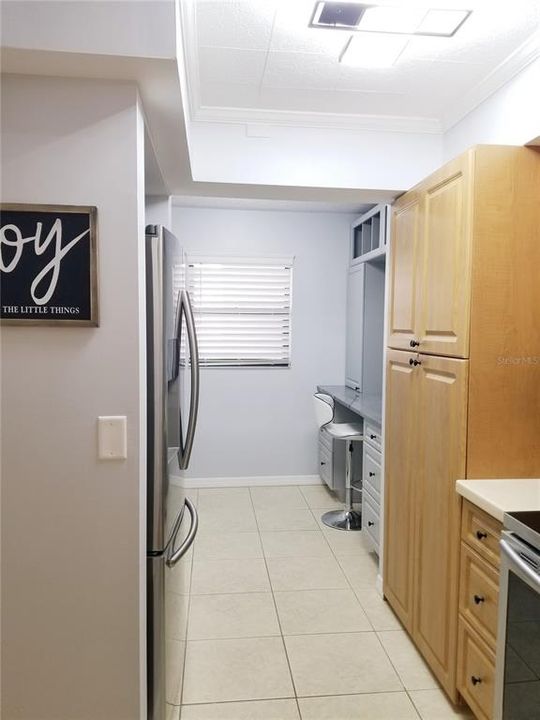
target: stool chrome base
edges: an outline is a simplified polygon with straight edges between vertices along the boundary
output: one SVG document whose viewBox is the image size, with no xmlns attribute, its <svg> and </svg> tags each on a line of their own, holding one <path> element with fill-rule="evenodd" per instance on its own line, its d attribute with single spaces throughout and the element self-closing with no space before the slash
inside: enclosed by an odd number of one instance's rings
<svg viewBox="0 0 540 720">
<path fill-rule="evenodd" d="M 350 531 L 361 531 L 361 513 L 353 510 L 349 510 L 338 510 L 330 511 L 322 515 L 321 519 L 324 524 L 330 527 L 341 530 Z"/>
</svg>

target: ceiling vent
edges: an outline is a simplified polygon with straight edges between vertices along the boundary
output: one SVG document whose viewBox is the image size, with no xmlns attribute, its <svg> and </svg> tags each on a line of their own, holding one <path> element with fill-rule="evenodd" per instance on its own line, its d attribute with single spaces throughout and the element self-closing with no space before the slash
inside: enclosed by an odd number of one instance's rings
<svg viewBox="0 0 540 720">
<path fill-rule="evenodd" d="M 312 27 L 346 29 L 356 29 L 364 13 L 366 6 L 360 3 L 342 2 L 325 1 L 316 3 L 314 13 L 310 24 Z"/>
</svg>

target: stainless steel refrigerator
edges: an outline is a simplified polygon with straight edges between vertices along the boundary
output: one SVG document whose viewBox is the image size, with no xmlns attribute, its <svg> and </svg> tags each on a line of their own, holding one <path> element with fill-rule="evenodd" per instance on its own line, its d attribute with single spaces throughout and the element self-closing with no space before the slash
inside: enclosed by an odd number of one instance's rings
<svg viewBox="0 0 540 720">
<path fill-rule="evenodd" d="M 185 286 L 185 258 L 179 240 L 163 226 L 151 225 L 146 230 L 147 376 L 147 650 L 148 720 L 165 720 L 169 704 L 180 704 L 185 642 L 185 627 L 178 626 L 182 619 L 178 604 L 188 589 L 183 586 L 182 559 L 194 540 L 198 525 L 196 509 L 180 486 L 170 483 L 171 473 L 188 468 L 196 428 L 199 397 L 199 369 L 197 339 L 190 298 Z"/>
</svg>

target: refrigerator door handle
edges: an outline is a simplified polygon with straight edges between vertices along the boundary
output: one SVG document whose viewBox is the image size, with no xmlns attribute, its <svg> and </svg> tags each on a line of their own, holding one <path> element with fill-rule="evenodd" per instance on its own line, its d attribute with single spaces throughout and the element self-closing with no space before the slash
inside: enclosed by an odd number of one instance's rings
<svg viewBox="0 0 540 720">
<path fill-rule="evenodd" d="M 180 304 L 179 333 L 181 332 L 182 315 L 185 317 L 186 323 L 190 358 L 191 380 L 190 405 L 188 425 L 185 443 L 180 438 L 180 447 L 178 455 L 179 467 L 181 470 L 187 469 L 191 455 L 194 437 L 197 421 L 199 402 L 199 361 L 198 346 L 193 311 L 189 295 L 186 290 L 181 290 Z"/>
<path fill-rule="evenodd" d="M 189 531 L 182 545 L 175 551 L 174 548 L 174 542 L 177 534 L 180 528 L 181 522 L 177 523 L 176 531 L 170 545 L 170 549 L 166 561 L 167 566 L 170 568 L 174 567 L 179 560 L 183 557 L 194 541 L 198 528 L 198 515 L 195 507 L 189 498 L 185 498 L 184 508 L 187 508 L 190 515 L 191 522 Z M 181 516 L 183 517 L 184 511 L 182 510 Z"/>
</svg>

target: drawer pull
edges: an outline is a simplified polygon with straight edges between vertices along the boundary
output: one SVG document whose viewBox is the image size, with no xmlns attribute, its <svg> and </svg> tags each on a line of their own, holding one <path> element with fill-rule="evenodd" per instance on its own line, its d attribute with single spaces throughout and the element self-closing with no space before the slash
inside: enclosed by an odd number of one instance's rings
<svg viewBox="0 0 540 720">
<path fill-rule="evenodd" d="M 415 340 L 410 340 L 410 347 L 415 348 L 413 347 L 418 347 L 420 344 L 420 342 Z"/>
<path fill-rule="evenodd" d="M 368 527 L 370 527 L 374 526 L 375 523 L 372 521 L 368 521 Z"/>
<path fill-rule="evenodd" d="M 483 531 L 478 530 L 477 532 L 476 530 L 476 536 L 478 540 L 482 540 L 486 538 L 487 538 L 487 533 Z"/>
<path fill-rule="evenodd" d="M 371 471 L 369 473 L 369 477 L 374 477 L 376 473 Z"/>
<path fill-rule="evenodd" d="M 473 675 L 472 677 L 471 675 L 471 681 L 473 685 L 474 686 L 476 686 L 478 684 L 482 683 L 482 678 L 478 677 Z"/>
<path fill-rule="evenodd" d="M 370 434 L 370 439 L 374 440 L 377 439 L 377 435 L 373 434 Z"/>
<path fill-rule="evenodd" d="M 485 602 L 485 598 L 482 596 L 475 594 L 473 597 L 475 604 L 478 605 L 484 602 Z"/>
<path fill-rule="evenodd" d="M 326 462 L 322 461 L 320 463 L 321 467 L 322 466 L 326 465 Z"/>
<path fill-rule="evenodd" d="M 411 366 L 415 366 L 415 367 L 422 364 L 421 361 L 411 358 L 409 359 L 409 363 Z"/>
</svg>

